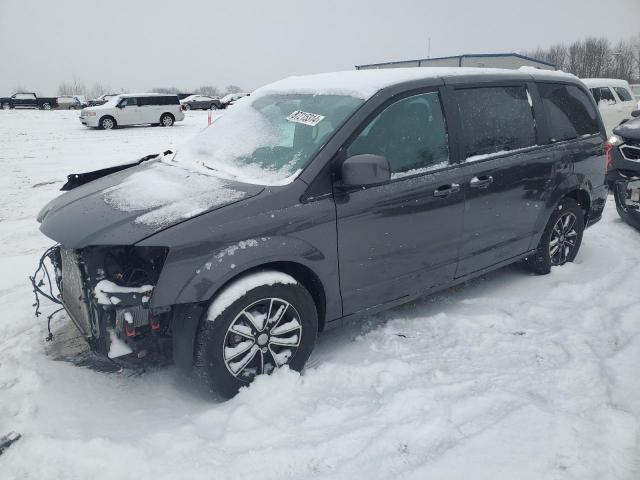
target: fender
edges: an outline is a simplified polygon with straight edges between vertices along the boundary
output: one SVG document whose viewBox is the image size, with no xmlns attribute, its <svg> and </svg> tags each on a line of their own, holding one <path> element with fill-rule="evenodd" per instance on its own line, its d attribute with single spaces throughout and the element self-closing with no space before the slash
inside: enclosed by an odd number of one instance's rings
<svg viewBox="0 0 640 480">
<path fill-rule="evenodd" d="M 304 266 L 310 270 L 319 278 L 328 278 L 333 280 L 322 284 L 326 298 L 326 320 L 338 318 L 342 315 L 342 306 L 339 287 L 337 263 L 333 260 L 329 261 L 319 249 L 304 240 L 290 237 L 272 236 L 266 237 L 249 238 L 222 246 L 195 258 L 192 251 L 189 256 L 178 250 L 171 250 L 154 291 L 150 304 L 153 308 L 179 304 L 209 302 L 223 285 L 244 272 L 261 266 L 278 262 L 288 262 Z"/>
</svg>

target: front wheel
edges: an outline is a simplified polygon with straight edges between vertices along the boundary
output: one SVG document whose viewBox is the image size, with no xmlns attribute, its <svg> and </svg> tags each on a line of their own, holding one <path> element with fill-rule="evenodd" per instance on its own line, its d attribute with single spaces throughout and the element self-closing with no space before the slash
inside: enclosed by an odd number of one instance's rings
<svg viewBox="0 0 640 480">
<path fill-rule="evenodd" d="M 573 198 L 564 198 L 557 206 L 549 219 L 534 255 L 524 260 L 535 273 L 546 274 L 550 272 L 552 266 L 560 266 L 575 259 L 580 248 L 585 225 L 582 207 Z"/>
<path fill-rule="evenodd" d="M 111 117 L 106 116 L 106 117 L 101 118 L 99 124 L 99 128 L 106 130 L 109 130 L 115 128 L 116 124 L 115 120 Z"/>
<path fill-rule="evenodd" d="M 46 102 L 42 104 L 42 109 L 45 110 L 51 110 L 51 105 L 48 103 Z"/>
<path fill-rule="evenodd" d="M 2 104 L 2 109 L 7 110 L 8 110 L 12 107 L 11 106 L 10 104 L 5 102 L 5 103 Z"/>
<path fill-rule="evenodd" d="M 276 369 L 286 365 L 293 370 L 300 371 L 311 354 L 317 336 L 318 326 L 317 311 L 312 297 L 304 287 L 287 275 L 277 272 L 260 272 L 251 277 L 245 277 L 241 282 L 251 282 L 251 278 L 265 277 L 265 284 L 251 288 L 221 310 L 220 300 L 213 301 L 199 329 L 196 344 L 194 372 L 210 387 L 228 397 L 235 395 L 240 387 L 248 385 L 259 375 L 272 373 Z M 229 298 L 228 292 L 234 292 L 233 284 L 218 295 L 218 299 Z M 271 283 L 281 276 L 289 283 Z"/>
<path fill-rule="evenodd" d="M 191 108 L 190 104 L 186 103 L 188 104 L 184 104 L 182 108 L 183 108 L 184 111 L 188 111 L 192 109 Z"/>
</svg>

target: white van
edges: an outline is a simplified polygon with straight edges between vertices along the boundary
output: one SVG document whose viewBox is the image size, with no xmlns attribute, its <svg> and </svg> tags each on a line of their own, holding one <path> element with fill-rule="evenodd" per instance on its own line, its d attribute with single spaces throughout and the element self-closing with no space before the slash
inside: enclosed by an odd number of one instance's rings
<svg viewBox="0 0 640 480">
<path fill-rule="evenodd" d="M 581 79 L 587 85 L 598 105 L 608 136 L 612 133 L 613 128 L 619 125 L 623 120 L 631 118 L 631 112 L 638 109 L 638 104 L 633 95 L 628 81 L 617 79 L 595 79 Z"/>
<path fill-rule="evenodd" d="M 109 99 L 105 104 L 86 108 L 81 111 L 80 120 L 82 124 L 92 128 L 111 129 L 118 126 L 148 124 L 167 126 L 171 126 L 177 121 L 182 121 L 184 117 L 177 95 L 168 95 L 144 93 L 146 94 L 121 94 Z"/>
</svg>

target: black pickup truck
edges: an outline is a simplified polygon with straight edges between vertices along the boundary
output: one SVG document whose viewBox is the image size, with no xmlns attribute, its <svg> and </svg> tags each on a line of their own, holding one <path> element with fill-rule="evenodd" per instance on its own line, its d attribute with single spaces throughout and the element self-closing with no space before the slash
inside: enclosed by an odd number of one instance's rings
<svg viewBox="0 0 640 480">
<path fill-rule="evenodd" d="M 27 93 L 21 92 L 13 94 L 11 97 L 0 97 L 0 106 L 6 110 L 16 108 L 34 108 L 48 110 L 57 107 L 57 97 L 39 97 L 34 93 Z"/>
</svg>

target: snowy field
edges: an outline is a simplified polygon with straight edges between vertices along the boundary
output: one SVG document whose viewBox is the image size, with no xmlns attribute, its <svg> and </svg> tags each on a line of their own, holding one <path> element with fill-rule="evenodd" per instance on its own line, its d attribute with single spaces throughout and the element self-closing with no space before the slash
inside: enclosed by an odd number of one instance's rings
<svg viewBox="0 0 640 480">
<path fill-rule="evenodd" d="M 0 310 L 0 435 L 14 429 L 24 436 L 0 457 L 0 479 L 282 479 L 427 479 L 592 480 L 640 479 L 640 234 L 618 220 L 613 201 L 608 204 L 603 221 L 587 231 L 577 261 L 540 278 L 517 267 L 509 267 L 455 289 L 322 335 L 303 375 L 284 370 L 260 379 L 229 402 L 210 397 L 172 368 L 152 368 L 145 372 L 103 373 L 53 358 L 54 346 L 45 343 L 46 323 L 33 317 L 33 296 L 26 281 L 41 253 L 50 243 L 38 230 L 34 217 L 44 203 L 56 195 L 67 173 L 97 169 L 174 148 L 206 126 L 206 112 L 188 112 L 186 120 L 172 128 L 132 127 L 109 132 L 82 128 L 75 112 L 0 111 Z M 62 316 L 53 321 L 54 334 L 67 328 L 68 321 Z"/>
</svg>

